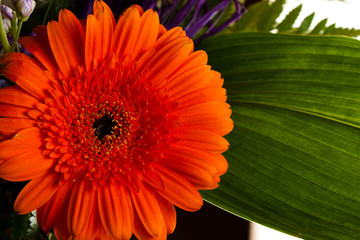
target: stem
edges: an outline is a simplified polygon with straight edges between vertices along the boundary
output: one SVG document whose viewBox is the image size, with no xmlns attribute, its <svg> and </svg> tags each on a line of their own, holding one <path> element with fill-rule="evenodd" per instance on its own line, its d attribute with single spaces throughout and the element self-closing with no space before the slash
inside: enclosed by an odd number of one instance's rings
<svg viewBox="0 0 360 240">
<path fill-rule="evenodd" d="M 50 0 L 50 2 L 46 11 L 43 21 L 42 25 L 45 25 L 48 14 L 50 10 L 50 8 L 52 4 L 53 0 Z"/>
<path fill-rule="evenodd" d="M 4 27 L 2 19 L 2 16 L 0 16 L 0 41 L 5 52 L 5 53 L 10 52 L 10 45 L 8 41 L 6 33 Z M 0 4 L 1 4 L 1 0 L 0 0 Z"/>
<path fill-rule="evenodd" d="M 17 41 L 19 37 L 22 26 L 23 21 L 21 20 L 20 19 L 19 24 L 17 28 L 16 35 L 14 37 L 13 42 L 11 46 L 10 52 L 14 52 L 15 48 L 17 45 Z"/>
</svg>

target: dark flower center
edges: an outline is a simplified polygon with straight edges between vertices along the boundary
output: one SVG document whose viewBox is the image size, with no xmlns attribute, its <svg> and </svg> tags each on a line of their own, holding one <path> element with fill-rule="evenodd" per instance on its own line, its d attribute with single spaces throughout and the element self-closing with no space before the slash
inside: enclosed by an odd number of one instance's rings
<svg viewBox="0 0 360 240">
<path fill-rule="evenodd" d="M 93 127 L 95 131 L 94 132 L 97 137 L 97 139 L 101 140 L 107 135 L 112 135 L 113 133 L 113 128 L 114 128 L 116 124 L 114 120 L 108 115 L 104 115 L 104 116 L 98 119 L 96 119 L 92 126 Z"/>
</svg>

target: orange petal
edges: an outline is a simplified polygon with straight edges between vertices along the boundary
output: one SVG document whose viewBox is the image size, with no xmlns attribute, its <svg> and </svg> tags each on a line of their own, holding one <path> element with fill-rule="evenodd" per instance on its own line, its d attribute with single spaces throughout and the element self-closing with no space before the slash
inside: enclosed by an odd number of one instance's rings
<svg viewBox="0 0 360 240">
<path fill-rule="evenodd" d="M 215 70 L 211 80 L 209 81 L 207 86 L 205 87 L 210 88 L 221 88 L 223 86 L 224 80 L 225 79 L 221 78 L 221 74 L 218 72 L 216 71 Z"/>
<path fill-rule="evenodd" d="M 136 46 L 134 50 L 131 54 L 132 55 L 134 59 L 138 59 L 141 55 L 154 46 L 157 39 L 158 34 L 159 30 L 159 17 L 156 11 L 150 9 L 146 11 L 145 11 L 143 15 L 141 16 L 140 21 L 140 31 L 138 35 L 138 37 L 136 41 Z"/>
<path fill-rule="evenodd" d="M 117 23 L 114 34 L 111 48 L 114 52 L 121 59 L 131 53 L 136 45 L 137 41 L 136 41 L 139 33 L 140 27 L 140 14 L 137 8 L 133 7 L 129 7 L 128 9 L 123 12 Z"/>
<path fill-rule="evenodd" d="M 180 146 L 182 145 L 173 145 L 167 150 L 163 151 L 163 158 L 167 159 L 171 161 L 179 161 L 181 165 L 181 163 L 185 162 L 188 164 L 192 164 L 204 170 L 212 175 L 216 175 L 217 171 L 216 167 L 210 164 L 209 163 L 206 158 L 202 157 L 202 155 L 196 155 L 189 151 L 185 151 L 188 149 L 185 147 Z M 159 159 L 160 162 L 163 162 L 167 160 L 163 160 Z M 207 155 L 204 156 L 208 157 Z"/>
<path fill-rule="evenodd" d="M 24 54 L 18 53 L 11 53 L 6 55 L 1 59 L 0 63 L 5 65 L 1 70 L 2 74 L 13 81 L 23 89 L 32 95 L 39 99 L 44 99 L 50 96 L 48 90 L 53 88 L 50 80 L 48 79 L 46 74 L 40 65 L 35 59 L 28 56 Z"/>
<path fill-rule="evenodd" d="M 69 195 L 67 195 L 64 203 L 63 208 L 59 213 L 54 224 L 54 233 L 57 239 L 62 240 L 72 240 L 73 238 L 68 228 L 67 223 L 67 212 L 69 199 Z M 72 185 L 70 183 L 69 188 L 69 190 Z"/>
<path fill-rule="evenodd" d="M 161 175 L 165 185 L 165 190 L 158 190 L 158 193 L 166 199 L 177 206 L 187 211 L 194 211 L 198 210 L 202 206 L 203 202 L 202 198 L 200 194 L 191 183 L 190 183 L 180 175 L 170 170 L 165 168 L 158 164 L 153 163 L 154 166 Z"/>
<path fill-rule="evenodd" d="M 105 239 L 105 240 L 109 239 L 113 240 L 113 239 L 105 230 L 101 231 L 106 233 L 100 234 L 98 230 L 103 229 L 98 210 L 99 209 L 95 197 L 94 202 L 92 209 L 87 210 L 90 211 L 90 216 L 86 226 L 85 227 L 81 234 L 77 237 L 76 236 L 76 240 L 84 240 Z"/>
<path fill-rule="evenodd" d="M 39 102 L 40 101 L 36 98 L 32 96 L 23 90 L 18 86 L 10 86 L 0 89 L 0 102 L 11 104 L 18 106 L 26 107 L 31 108 L 35 107 Z"/>
<path fill-rule="evenodd" d="M 32 179 L 37 177 L 43 174 L 52 167 L 55 163 L 54 159 L 49 158 L 41 154 L 41 151 L 35 150 L 36 151 L 27 152 L 17 155 L 17 156 L 6 161 L 0 165 L 0 176 L 4 179 L 10 181 L 24 181 Z"/>
<path fill-rule="evenodd" d="M 101 26 L 98 30 L 97 34 L 99 38 L 94 38 L 96 39 L 100 41 L 101 42 L 95 42 L 96 46 L 100 49 L 101 53 L 101 58 L 96 60 L 100 62 L 105 58 L 105 57 L 109 55 L 113 33 L 114 32 L 115 20 L 112 12 L 108 5 L 102 1 L 94 1 L 94 5 L 93 9 L 94 15 L 98 21 L 98 25 Z"/>
<path fill-rule="evenodd" d="M 6 134 L 10 133 L 14 134 L 24 129 L 34 127 L 36 126 L 36 122 L 30 119 L 20 118 L 0 118 L 0 133 L 4 133 Z"/>
<path fill-rule="evenodd" d="M 205 65 L 197 68 L 194 68 L 182 74 L 174 79 L 170 79 L 169 82 L 165 86 L 168 90 L 168 95 L 170 99 L 176 99 L 188 94 L 199 90 L 205 87 L 210 79 L 209 75 L 211 75 L 210 66 Z"/>
<path fill-rule="evenodd" d="M 68 189 L 69 184 L 65 184 L 60 187 L 59 188 L 55 194 L 41 207 L 37 209 L 36 213 L 39 224 L 47 235 L 49 232 L 53 227 L 56 221 L 58 220 L 59 216 L 64 209 L 64 205 L 67 205 L 67 203 L 69 199 L 68 192 L 69 194 L 69 187 Z"/>
<path fill-rule="evenodd" d="M 179 104 L 177 109 L 181 109 L 201 103 L 208 102 L 225 102 L 227 98 L 226 95 L 226 90 L 223 88 L 205 88 L 182 97 L 176 100 L 177 104 L 178 102 Z M 228 107 L 229 109 L 229 105 L 225 105 Z"/>
<path fill-rule="evenodd" d="M 173 135 L 181 140 L 178 143 L 187 146 L 193 146 L 199 149 L 210 151 L 214 153 L 220 153 L 225 152 L 228 148 L 229 144 L 227 140 L 219 135 L 215 133 L 207 131 L 183 128 L 177 133 Z"/>
<path fill-rule="evenodd" d="M 154 85 L 162 83 L 166 77 L 171 74 L 174 70 L 184 62 L 188 55 L 192 52 L 193 48 L 193 42 L 186 37 L 184 38 L 180 38 L 173 41 L 168 44 L 159 50 L 148 62 L 143 68 L 149 70 L 147 74 L 143 78 L 144 81 L 148 80 L 153 82 Z"/>
<path fill-rule="evenodd" d="M 94 200 L 94 190 L 92 189 L 88 180 L 78 179 L 75 181 L 70 194 L 70 199 L 68 211 L 67 218 L 68 227 L 70 232 L 74 237 L 79 236 L 85 227 L 89 219 L 90 215 L 90 211 L 89 211 L 92 207 Z"/>
<path fill-rule="evenodd" d="M 24 36 L 26 37 L 22 37 L 19 41 L 24 47 L 34 55 L 45 68 L 54 74 L 57 74 L 57 65 L 51 51 L 46 44 L 43 43 L 39 38 L 40 37 L 30 36 Z"/>
<path fill-rule="evenodd" d="M 199 166 L 192 163 L 191 162 L 183 161 L 176 159 L 163 158 L 158 160 L 158 163 L 166 168 L 170 169 L 179 174 L 186 179 L 198 189 L 201 189 L 206 188 L 213 183 L 213 179 L 211 174 L 203 168 L 199 167 Z"/>
<path fill-rule="evenodd" d="M 57 63 L 58 67 L 64 76 L 68 78 L 73 74 L 73 71 L 80 63 L 81 56 L 79 56 L 79 52 L 77 49 L 83 46 L 76 46 L 76 43 L 73 38 L 68 31 L 65 26 L 55 21 L 52 21 L 47 24 L 47 28 L 48 36 L 52 52 Z"/>
<path fill-rule="evenodd" d="M 155 49 L 158 50 L 162 47 L 179 38 L 187 37 L 186 36 L 186 34 L 181 27 L 175 27 L 167 31 L 159 38 L 157 40 L 154 46 Z"/>
<path fill-rule="evenodd" d="M 59 181 L 59 175 L 56 173 L 51 173 L 38 177 L 30 181 L 22 190 L 19 194 L 15 202 L 14 207 L 15 211 L 19 214 L 26 214 L 34 210 L 39 208 L 47 202 L 59 188 L 58 179 Z"/>
<path fill-rule="evenodd" d="M 75 47 L 75 52 L 72 52 L 68 54 L 74 55 L 74 56 L 82 65 L 84 62 L 84 48 L 85 36 L 85 32 L 80 22 L 74 14 L 70 11 L 66 9 L 59 11 L 59 23 L 64 26 L 68 34 L 72 39 L 72 43 Z M 72 67 L 77 67 L 76 65 Z"/>
<path fill-rule="evenodd" d="M 96 69 L 98 66 L 98 60 L 101 59 L 101 40 L 99 34 L 98 36 L 98 31 L 101 27 L 98 23 L 96 17 L 92 15 L 88 15 L 87 20 L 86 28 L 85 47 L 85 64 L 87 71 L 91 71 L 92 69 Z"/>
<path fill-rule="evenodd" d="M 132 212 L 128 211 L 133 209 L 132 208 L 128 209 L 130 201 L 129 194 L 122 192 L 126 194 L 121 194 L 118 187 L 113 183 L 109 182 L 108 184 L 103 187 L 98 189 L 98 199 L 100 216 L 104 227 L 109 234 L 115 239 L 128 239 L 131 237 L 133 228 L 132 225 L 133 219 Z"/>
<path fill-rule="evenodd" d="M 192 160 L 193 159 L 200 159 L 211 166 L 216 168 L 218 170 L 217 171 L 216 175 L 220 175 L 224 174 L 227 170 L 228 168 L 228 164 L 225 158 L 220 154 L 214 154 L 210 152 L 200 150 L 191 146 L 184 146 L 177 144 L 171 146 L 171 152 L 183 154 L 182 155 L 187 158 L 189 154 L 190 155 Z M 196 164 L 200 164 L 197 161 Z"/>
<path fill-rule="evenodd" d="M 175 230 L 176 224 L 176 211 L 174 205 L 167 200 L 165 199 L 161 196 L 157 194 L 154 194 L 158 202 L 164 221 L 166 226 L 167 234 L 171 234 Z"/>
<path fill-rule="evenodd" d="M 201 130 L 210 131 L 223 136 L 230 132 L 233 128 L 233 122 L 230 117 L 232 111 L 228 108 L 230 107 L 227 103 L 223 102 L 203 102 L 205 103 L 196 104 L 182 109 L 178 111 L 174 112 L 170 114 L 176 116 L 180 118 L 180 124 L 185 127 L 188 127 L 192 129 L 197 129 Z"/>
<path fill-rule="evenodd" d="M 132 199 L 133 204 L 140 219 L 147 232 L 152 236 L 155 237 L 159 236 L 161 229 L 161 224 L 163 221 L 160 209 L 156 199 L 150 190 L 143 184 L 139 182 L 140 188 L 139 192 L 137 193 L 130 191 Z"/>
<path fill-rule="evenodd" d="M 32 127 L 34 128 L 29 128 L 22 130 L 19 132 L 11 139 L 0 142 L 0 163 L 5 160 L 12 158 L 20 154 L 31 151 L 36 149 L 40 150 L 40 146 L 42 145 L 42 138 L 41 130 L 36 127 Z"/>
<path fill-rule="evenodd" d="M 162 221 L 158 224 L 160 224 L 160 231 L 159 235 L 155 237 L 150 235 L 149 234 L 141 221 L 138 216 L 135 217 L 134 228 L 134 233 L 137 239 L 142 240 L 166 240 L 167 238 L 167 230 L 164 221 Z"/>
<path fill-rule="evenodd" d="M 22 107 L 10 104 L 0 102 L 0 113 L 2 117 L 13 117 L 24 118 L 28 118 L 27 112 L 29 111 L 29 108 Z"/>
</svg>

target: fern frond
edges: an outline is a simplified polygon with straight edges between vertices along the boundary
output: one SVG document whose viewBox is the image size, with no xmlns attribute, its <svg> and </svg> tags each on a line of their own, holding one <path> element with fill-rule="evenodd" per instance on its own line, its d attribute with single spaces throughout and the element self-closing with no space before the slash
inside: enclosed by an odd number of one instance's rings
<svg viewBox="0 0 360 240">
<path fill-rule="evenodd" d="M 294 24 L 298 17 L 300 13 L 302 8 L 302 4 L 301 4 L 295 8 L 291 11 L 290 11 L 283 21 L 279 24 L 278 24 L 276 28 L 278 31 L 279 32 L 285 32 L 292 29 L 293 24 Z"/>
</svg>

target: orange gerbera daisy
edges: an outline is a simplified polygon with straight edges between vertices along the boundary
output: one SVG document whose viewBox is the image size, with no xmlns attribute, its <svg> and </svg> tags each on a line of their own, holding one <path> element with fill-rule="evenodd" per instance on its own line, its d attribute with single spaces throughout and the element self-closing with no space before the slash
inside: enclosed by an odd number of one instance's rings
<svg viewBox="0 0 360 240">
<path fill-rule="evenodd" d="M 94 1 L 94 15 L 89 15 L 86 22 L 80 22 L 69 10 L 60 11 L 58 22 L 54 21 L 35 29 L 37 36 L 23 37 L 20 42 L 33 54 L 34 58 L 20 53 L 6 54 L 1 61 L 3 74 L 18 85 L 0 89 L 0 130 L 1 134 L 0 153 L 0 177 L 10 181 L 30 181 L 20 193 L 15 203 L 15 211 L 23 215 L 37 209 L 38 222 L 47 234 L 52 228 L 58 239 L 129 239 L 133 233 L 140 239 L 164 239 L 175 229 L 176 217 L 174 205 L 189 211 L 195 211 L 201 207 L 202 199 L 198 189 L 212 189 L 218 186 L 219 176 L 227 171 L 227 163 L 221 153 L 227 150 L 228 142 L 222 137 L 233 129 L 230 106 L 226 103 L 226 94 L 220 74 L 207 65 L 207 54 L 203 51 L 193 52 L 193 43 L 179 27 L 168 31 L 160 24 L 157 13 L 151 10 L 145 12 L 138 6 L 132 6 L 123 13 L 116 24 L 109 7 L 103 1 Z"/>
</svg>

